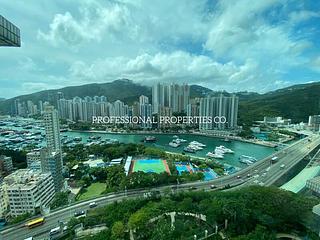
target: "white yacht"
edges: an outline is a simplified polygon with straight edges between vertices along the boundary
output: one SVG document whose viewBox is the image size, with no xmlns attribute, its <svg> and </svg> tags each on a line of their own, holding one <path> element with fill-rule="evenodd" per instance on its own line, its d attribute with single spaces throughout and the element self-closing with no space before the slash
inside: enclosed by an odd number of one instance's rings
<svg viewBox="0 0 320 240">
<path fill-rule="evenodd" d="M 219 146 L 214 149 L 219 150 L 220 150 L 225 153 L 234 153 L 234 151 L 230 149 L 225 147 L 226 146 L 221 145 Z"/>
<path fill-rule="evenodd" d="M 196 141 L 194 141 L 190 142 L 191 145 L 195 145 L 201 147 L 206 147 L 206 145 Z"/>
<path fill-rule="evenodd" d="M 169 143 L 169 146 L 176 148 L 180 146 L 181 144 L 175 141 L 176 142 L 173 141 Z"/>
<path fill-rule="evenodd" d="M 199 150 L 203 150 L 203 147 L 197 145 L 191 144 L 190 144 L 187 146 L 197 151 Z"/>
<path fill-rule="evenodd" d="M 208 157 L 220 159 L 223 159 L 225 157 L 223 155 L 215 152 L 216 153 L 210 152 L 209 152 L 205 155 Z"/>
</svg>

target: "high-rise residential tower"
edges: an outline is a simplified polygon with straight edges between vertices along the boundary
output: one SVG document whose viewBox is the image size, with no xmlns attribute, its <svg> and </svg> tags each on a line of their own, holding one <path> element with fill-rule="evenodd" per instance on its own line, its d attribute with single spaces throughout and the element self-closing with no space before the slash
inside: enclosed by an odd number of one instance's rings
<svg viewBox="0 0 320 240">
<path fill-rule="evenodd" d="M 63 186 L 63 181 L 62 170 L 63 166 L 62 159 L 62 152 L 61 148 L 60 135 L 59 118 L 57 110 L 52 106 L 46 104 L 44 111 L 44 118 L 46 134 L 47 147 L 45 156 L 41 160 L 41 166 L 43 172 L 50 172 L 53 178 L 55 190 L 56 192 L 60 191 Z"/>
<path fill-rule="evenodd" d="M 189 104 L 190 98 L 190 87 L 186 84 L 181 85 L 177 84 L 164 84 L 158 83 L 153 86 L 152 91 L 152 101 L 153 113 L 159 113 L 160 109 L 163 107 L 168 107 L 172 109 L 172 112 L 179 112 L 179 113 L 188 111 L 187 110 L 187 105 Z"/>
<path fill-rule="evenodd" d="M 217 122 L 211 121 L 213 122 L 206 122 L 198 125 L 200 130 L 210 130 L 217 129 L 221 130 L 226 129 L 233 129 L 237 127 L 238 109 L 238 104 L 239 100 L 237 96 L 234 95 L 230 96 L 225 96 L 221 94 L 218 96 L 209 96 L 205 98 L 200 98 L 199 116 L 204 117 L 211 117 L 213 121 L 215 117 Z M 224 124 L 223 121 L 227 121 Z"/>
<path fill-rule="evenodd" d="M 45 124 L 45 128 L 47 145 L 48 152 L 61 152 L 60 130 L 58 112 L 53 106 L 49 105 L 46 105 L 44 111 L 44 116 L 43 114 Z"/>
</svg>

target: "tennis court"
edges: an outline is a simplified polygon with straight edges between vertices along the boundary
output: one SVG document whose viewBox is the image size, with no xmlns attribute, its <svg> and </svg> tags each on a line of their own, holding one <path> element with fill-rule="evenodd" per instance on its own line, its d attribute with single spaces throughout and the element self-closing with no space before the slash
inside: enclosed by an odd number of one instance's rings
<svg viewBox="0 0 320 240">
<path fill-rule="evenodd" d="M 135 160 L 132 162 L 133 166 L 132 168 L 132 172 L 142 171 L 146 173 L 159 173 L 166 172 L 170 175 L 170 171 L 168 166 L 166 160 L 158 159 L 138 159 L 140 160 Z"/>
<path fill-rule="evenodd" d="M 208 168 L 203 171 L 204 176 L 204 180 L 207 181 L 213 180 L 213 179 L 217 178 L 218 174 L 217 176 L 217 172 L 216 174 L 211 168 Z"/>
</svg>

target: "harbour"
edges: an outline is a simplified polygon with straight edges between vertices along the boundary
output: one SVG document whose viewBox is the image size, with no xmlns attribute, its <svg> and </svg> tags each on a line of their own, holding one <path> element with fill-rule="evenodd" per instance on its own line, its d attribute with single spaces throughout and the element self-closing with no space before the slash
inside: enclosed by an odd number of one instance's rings
<svg viewBox="0 0 320 240">
<path fill-rule="evenodd" d="M 207 136 L 200 134 L 195 135 L 191 134 L 171 134 L 167 133 L 163 134 L 144 133 L 106 133 L 99 131 L 94 132 L 88 131 L 65 131 L 61 132 L 61 145 L 72 146 L 82 143 L 88 146 L 95 144 L 132 143 L 140 143 L 158 148 L 168 152 L 177 153 L 187 155 L 194 157 L 207 158 L 211 159 L 225 165 L 233 166 L 241 169 L 249 164 L 240 161 L 241 155 L 250 156 L 258 160 L 265 158 L 275 152 L 275 149 L 270 147 L 256 144 L 249 142 L 235 140 L 222 138 Z M 30 119 L 24 119 L 8 124 L 3 120 L 0 129 L 0 145 L 18 150 L 29 145 L 39 148 L 45 145 L 44 130 L 41 121 L 37 121 Z M 224 148 L 233 153 L 225 153 L 222 157 L 221 151 Z M 210 152 L 214 154 L 210 156 Z"/>
</svg>

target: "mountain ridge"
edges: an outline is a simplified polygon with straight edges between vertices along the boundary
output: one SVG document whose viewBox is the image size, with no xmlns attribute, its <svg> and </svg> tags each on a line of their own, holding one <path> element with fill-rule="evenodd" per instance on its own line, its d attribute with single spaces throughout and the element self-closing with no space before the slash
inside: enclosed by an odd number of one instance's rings
<svg viewBox="0 0 320 240">
<path fill-rule="evenodd" d="M 307 121 L 308 115 L 320 114 L 320 82 L 311 82 L 313 83 L 298 84 L 279 89 L 262 94 L 254 92 L 243 91 L 234 93 L 239 97 L 239 124 L 251 124 L 257 120 L 262 120 L 264 116 L 281 116 L 287 118 L 292 118 L 293 122 Z M 151 98 L 151 87 L 136 83 L 128 79 L 118 79 L 111 82 L 103 83 L 93 83 L 75 86 L 70 86 L 58 89 L 45 90 L 0 101 L 0 113 L 7 115 L 10 111 L 15 99 L 19 99 L 22 101 L 32 100 L 36 104 L 39 100 L 46 101 L 50 101 L 54 100 L 54 96 L 59 92 L 63 92 L 65 99 L 70 99 L 76 96 L 82 97 L 89 96 L 99 96 L 103 95 L 107 97 L 108 101 L 122 100 L 128 104 L 132 104 L 141 95 L 145 95 Z M 203 97 L 210 93 L 214 94 L 219 92 L 231 94 L 225 91 L 217 91 L 198 85 L 190 85 L 190 94 L 191 98 L 199 97 Z"/>
</svg>

